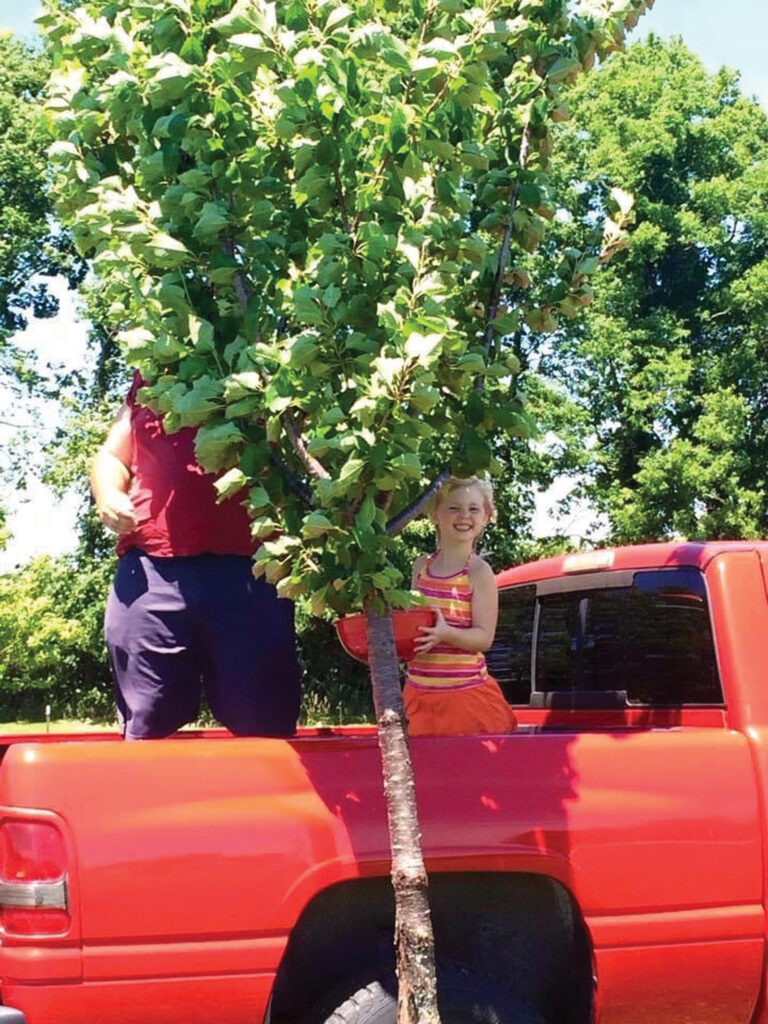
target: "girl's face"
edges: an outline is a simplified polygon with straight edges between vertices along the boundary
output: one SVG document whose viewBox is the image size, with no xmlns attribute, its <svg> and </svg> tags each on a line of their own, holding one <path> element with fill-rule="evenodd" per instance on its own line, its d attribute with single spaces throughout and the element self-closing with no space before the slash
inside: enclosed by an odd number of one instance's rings
<svg viewBox="0 0 768 1024">
<path fill-rule="evenodd" d="M 443 498 L 435 510 L 432 517 L 439 534 L 440 542 L 444 544 L 451 541 L 474 542 L 488 523 L 488 515 L 485 507 L 484 494 L 479 487 L 472 485 L 456 488 Z"/>
</svg>

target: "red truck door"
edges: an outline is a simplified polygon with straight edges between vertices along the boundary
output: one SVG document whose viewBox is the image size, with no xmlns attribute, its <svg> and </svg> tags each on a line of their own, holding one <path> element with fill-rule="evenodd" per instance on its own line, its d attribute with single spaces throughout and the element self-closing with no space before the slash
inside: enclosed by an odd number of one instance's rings
<svg viewBox="0 0 768 1024">
<path fill-rule="evenodd" d="M 738 581 L 738 601 L 748 600 L 753 624 L 760 618 L 768 645 L 765 594 L 755 552 L 737 580 L 711 577 L 696 566 L 598 572 L 552 578 L 502 590 L 499 632 L 488 662 L 527 727 L 536 729 L 535 741 L 517 752 L 515 769 L 523 778 L 504 810 L 505 823 L 528 822 L 528 832 L 517 839 L 536 848 L 578 901 L 593 943 L 600 1024 L 679 1024 L 686 1019 L 701 1024 L 750 1021 L 761 988 L 765 931 L 760 800 L 751 745 L 735 710 L 748 684 L 734 685 L 734 666 L 740 663 L 735 637 L 725 638 L 724 602 L 733 600 L 732 585 Z M 542 826 L 530 835 L 531 808 L 537 808 Z"/>
</svg>

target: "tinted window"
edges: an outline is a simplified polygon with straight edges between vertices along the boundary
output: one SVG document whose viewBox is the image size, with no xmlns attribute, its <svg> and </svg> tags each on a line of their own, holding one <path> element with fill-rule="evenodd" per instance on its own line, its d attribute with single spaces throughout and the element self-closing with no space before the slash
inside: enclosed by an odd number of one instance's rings
<svg viewBox="0 0 768 1024">
<path fill-rule="evenodd" d="M 531 688 L 541 692 L 626 691 L 628 702 L 645 704 L 722 703 L 703 576 L 695 569 L 676 569 L 634 573 L 631 586 L 610 586 L 610 573 L 605 576 L 606 587 L 542 594 L 538 599 L 535 676 L 532 683 L 529 656 L 527 673 L 524 647 L 532 646 L 535 604 L 530 595 L 531 587 L 511 589 L 500 595 L 499 651 L 489 657 L 489 666 L 512 703 L 527 702 Z"/>
<path fill-rule="evenodd" d="M 494 643 L 486 655 L 489 671 L 499 683 L 508 701 L 512 703 L 528 703 L 531 690 L 531 657 L 536 591 L 536 586 L 522 586 L 500 592 L 499 618 Z"/>
</svg>

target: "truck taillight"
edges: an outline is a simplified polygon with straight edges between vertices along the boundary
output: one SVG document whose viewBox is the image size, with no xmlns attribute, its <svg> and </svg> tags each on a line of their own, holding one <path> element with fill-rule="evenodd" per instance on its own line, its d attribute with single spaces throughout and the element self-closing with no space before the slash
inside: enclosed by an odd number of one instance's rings
<svg viewBox="0 0 768 1024">
<path fill-rule="evenodd" d="M 18 935 L 59 934 L 67 930 L 70 923 L 66 875 L 67 859 L 63 836 L 54 825 L 46 822 L 6 819 L 0 825 L 0 922 L 6 933 Z"/>
</svg>

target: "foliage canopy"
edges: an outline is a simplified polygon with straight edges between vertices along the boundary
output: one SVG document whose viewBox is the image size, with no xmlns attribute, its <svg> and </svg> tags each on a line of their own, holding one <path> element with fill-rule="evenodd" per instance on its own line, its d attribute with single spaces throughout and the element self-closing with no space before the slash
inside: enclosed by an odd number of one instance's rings
<svg viewBox="0 0 768 1024">
<path fill-rule="evenodd" d="M 558 228 L 560 244 L 584 245 L 586 221 L 600 216 L 608 200 L 608 181 L 635 195 L 637 222 L 631 246 L 603 271 L 593 306 L 558 339 L 532 338 L 530 352 L 544 380 L 559 387 L 560 470 L 581 475 L 579 490 L 607 520 L 613 542 L 644 541 L 678 535 L 695 538 L 764 536 L 768 509 L 765 467 L 768 459 L 766 329 L 768 325 L 768 117 L 759 104 L 739 92 L 737 75 L 725 70 L 711 76 L 680 40 L 665 43 L 652 37 L 613 57 L 599 74 L 577 85 L 572 97 L 573 120 L 559 130 L 552 176 L 574 218 Z"/>
<path fill-rule="evenodd" d="M 140 399 L 165 415 L 166 430 L 197 426 L 197 460 L 217 474 L 221 498 L 246 492 L 255 535 L 264 541 L 257 562 L 285 596 L 308 595 L 316 609 L 349 610 L 372 598 L 381 606 L 409 604 L 407 583 L 393 560 L 391 521 L 423 490 L 437 441 L 448 443 L 455 472 L 495 470 L 495 438 L 529 434 L 531 427 L 515 382 L 519 364 L 507 341 L 516 328 L 546 326 L 591 300 L 587 279 L 596 262 L 571 249 L 552 288 L 534 304 L 526 301 L 527 278 L 515 269 L 515 256 L 536 249 L 555 210 L 547 178 L 552 122 L 567 116 L 562 88 L 618 44 L 648 4 L 641 0 L 588 0 L 576 14 L 565 0 L 382 2 L 332 3 L 201 0 L 87 2 L 72 10 L 51 0 L 41 21 L 56 63 L 50 94 L 60 214 L 70 223 L 81 254 L 92 258 L 126 353 L 148 381 Z M 621 241 L 621 223 L 612 225 L 612 243 Z"/>
</svg>

